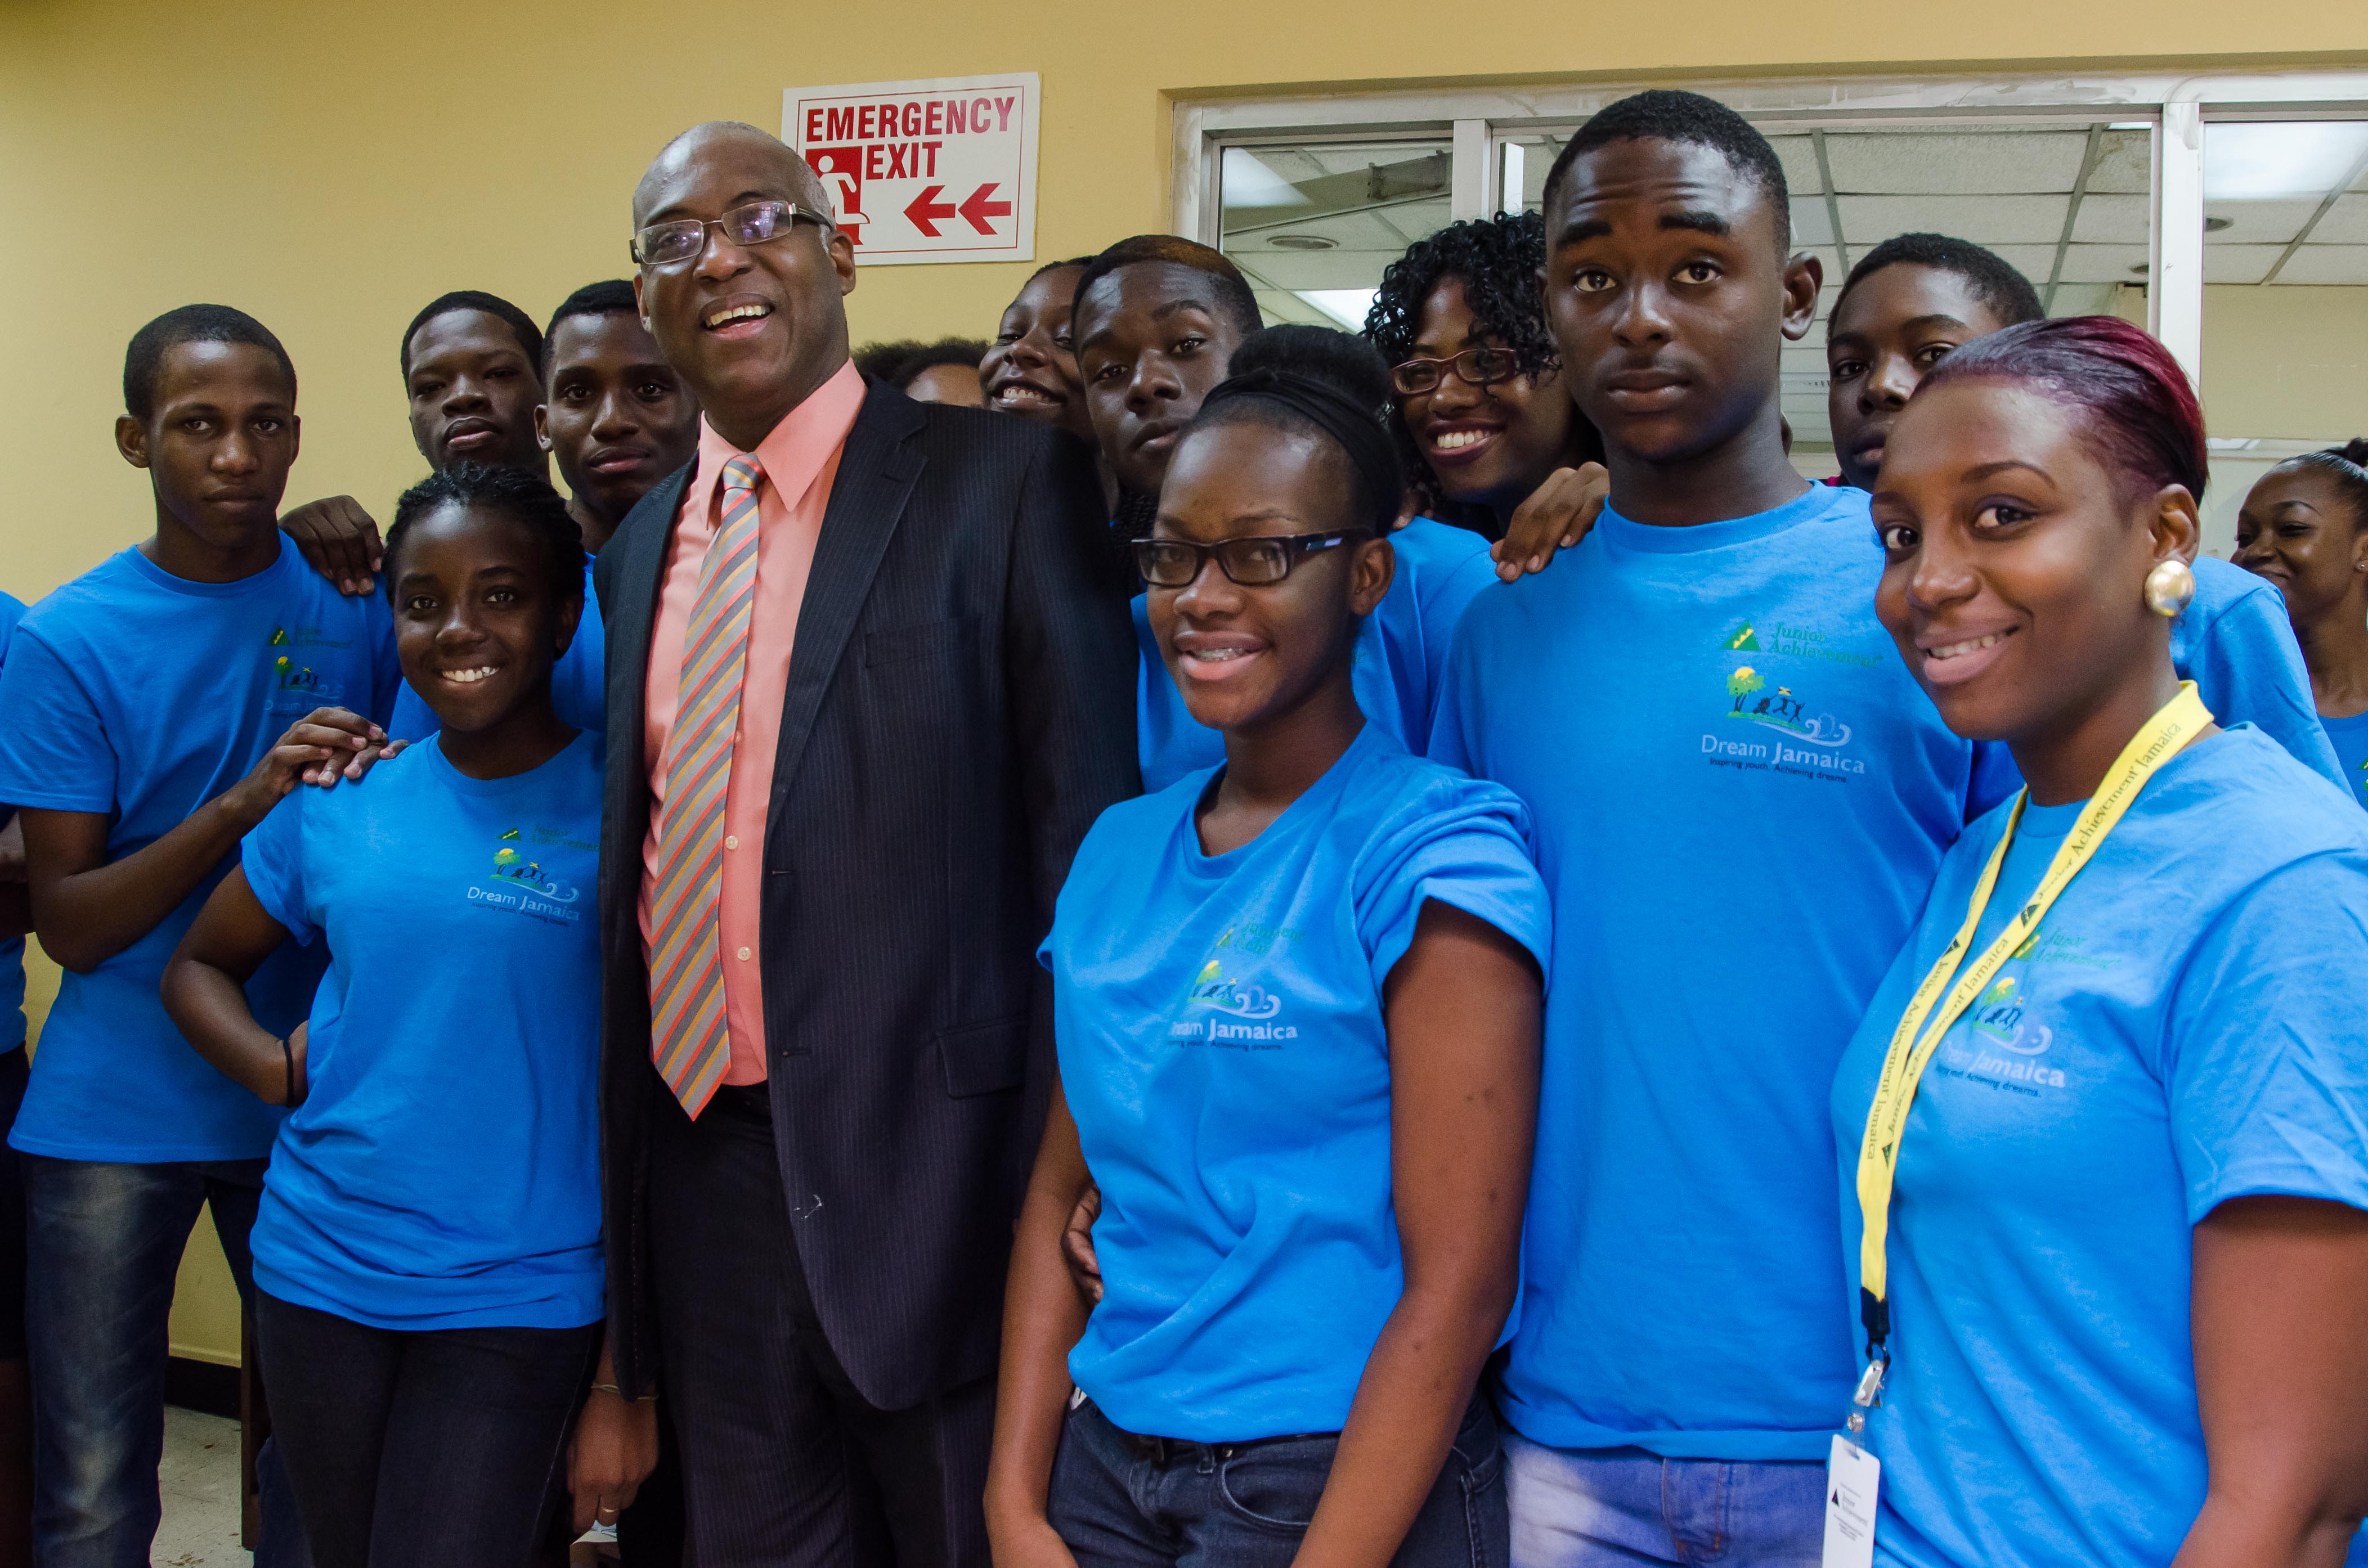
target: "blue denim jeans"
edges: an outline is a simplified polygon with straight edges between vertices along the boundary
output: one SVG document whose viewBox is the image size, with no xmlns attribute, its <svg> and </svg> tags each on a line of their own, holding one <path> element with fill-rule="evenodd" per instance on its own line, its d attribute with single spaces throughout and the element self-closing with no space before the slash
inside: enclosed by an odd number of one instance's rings
<svg viewBox="0 0 2368 1568">
<path fill-rule="evenodd" d="M 85 1162 L 28 1154 L 20 1157 L 26 1200 L 28 1290 L 27 1335 L 35 1406 L 35 1547 L 41 1568 L 145 1568 L 162 1510 L 156 1471 L 162 1451 L 169 1314 L 180 1260 L 201 1206 L 208 1204 L 243 1300 L 253 1298 L 248 1238 L 259 1203 L 265 1160 L 156 1165 Z M 302 1534 L 273 1445 L 267 1445 L 258 1463 L 265 1522 L 256 1568 L 306 1568 Z"/>
<path fill-rule="evenodd" d="M 1738 1568 L 1818 1568 L 1823 1546 L 1825 1467 L 1821 1461 L 1738 1462 L 1665 1459 L 1642 1449 L 1563 1450 L 1538 1445 L 1508 1430 L 1505 1436 L 1514 1568 L 1630 1568 L 1652 1564 Z"/>
<path fill-rule="evenodd" d="M 1338 1444 L 1337 1433 L 1217 1446 L 1123 1433 L 1088 1402 L 1069 1413 L 1047 1499 L 1050 1521 L 1083 1568 L 1287 1568 L 1294 1558 L 1326 1483 Z M 1507 1559 L 1507 1514 L 1497 1421 L 1485 1396 L 1469 1411 L 1439 1477 L 1393 1563 L 1393 1568 L 1504 1568 Z"/>
</svg>

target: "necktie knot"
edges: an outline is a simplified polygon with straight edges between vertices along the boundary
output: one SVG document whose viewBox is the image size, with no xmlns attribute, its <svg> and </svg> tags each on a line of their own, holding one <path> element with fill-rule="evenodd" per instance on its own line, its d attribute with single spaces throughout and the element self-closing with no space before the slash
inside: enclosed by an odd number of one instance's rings
<svg viewBox="0 0 2368 1568">
<path fill-rule="evenodd" d="M 757 459 L 751 455 L 742 454 L 728 460 L 723 471 L 723 487 L 728 502 L 732 497 L 752 492 L 762 483 L 763 471 Z"/>
</svg>

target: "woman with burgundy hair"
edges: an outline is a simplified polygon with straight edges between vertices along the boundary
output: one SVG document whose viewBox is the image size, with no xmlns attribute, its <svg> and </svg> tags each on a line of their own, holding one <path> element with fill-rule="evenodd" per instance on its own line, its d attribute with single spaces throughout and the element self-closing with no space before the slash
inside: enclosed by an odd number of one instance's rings
<svg viewBox="0 0 2368 1568">
<path fill-rule="evenodd" d="M 2191 597 L 2205 458 L 2201 413 L 2181 371 L 2155 340 L 2115 318 L 2077 318 L 2021 324 L 1963 347 L 1930 371 L 1893 427 L 1872 508 L 1886 559 L 1876 609 L 1952 730 L 2009 744 L 2028 789 L 1971 825 L 1944 860 L 1925 914 L 1844 1057 L 1832 1095 L 1847 1243 L 1861 1297 L 1868 1370 L 1834 1454 L 1837 1509 L 1846 1485 L 1873 1514 L 1876 1560 L 1896 1564 L 2340 1564 L 2368 1502 L 2368 1020 L 2357 993 L 2368 962 L 2368 824 L 2334 787 L 2246 723 L 2220 728 L 2171 663 L 2170 629 Z"/>
</svg>

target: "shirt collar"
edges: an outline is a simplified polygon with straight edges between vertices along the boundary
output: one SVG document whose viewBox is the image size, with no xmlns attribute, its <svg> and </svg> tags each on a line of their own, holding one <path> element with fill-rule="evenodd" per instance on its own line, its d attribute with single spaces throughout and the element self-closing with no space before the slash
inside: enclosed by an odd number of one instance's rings
<svg viewBox="0 0 2368 1568">
<path fill-rule="evenodd" d="M 753 453 L 776 488 L 793 498 L 804 489 L 804 483 L 793 483 L 799 473 L 819 469 L 821 461 L 842 444 L 864 401 L 866 386 L 850 359 L 811 394 L 785 414 Z M 740 455 L 741 450 L 716 432 L 701 414 L 697 472 L 702 485 L 710 485 L 728 460 Z"/>
</svg>

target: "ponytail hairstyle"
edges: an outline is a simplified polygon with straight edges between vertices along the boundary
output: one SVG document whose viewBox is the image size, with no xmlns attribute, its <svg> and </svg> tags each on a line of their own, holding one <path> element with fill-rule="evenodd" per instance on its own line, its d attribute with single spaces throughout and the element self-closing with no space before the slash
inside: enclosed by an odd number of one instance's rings
<svg viewBox="0 0 2368 1568">
<path fill-rule="evenodd" d="M 2141 329 L 2114 316 L 2078 316 L 2023 323 L 1971 342 L 1942 358 L 1925 377 L 1916 395 L 1935 385 L 1978 378 L 2022 384 L 2080 416 L 2101 456 L 2123 476 L 2133 493 L 2151 494 L 2169 485 L 2183 486 L 2200 505 L 2209 475 L 2201 405 L 2184 372 L 2162 344 Z"/>
<path fill-rule="evenodd" d="M 1323 327 L 1292 324 L 1264 328 L 1246 337 L 1229 361 L 1229 377 L 1208 393 L 1190 429 L 1246 423 L 1316 439 L 1339 454 L 1350 477 L 1349 522 L 1383 538 L 1390 532 L 1404 501 L 1405 472 L 1395 439 L 1383 422 L 1390 397 L 1390 371 L 1374 347 L 1361 336 Z"/>
<path fill-rule="evenodd" d="M 2351 513 L 2354 532 L 2368 528 L 2368 437 L 2354 437 L 2341 446 L 2306 453 L 2292 459 L 2278 466 L 2288 468 L 2301 467 L 2328 475 Z"/>
</svg>

